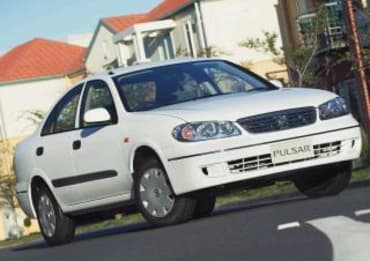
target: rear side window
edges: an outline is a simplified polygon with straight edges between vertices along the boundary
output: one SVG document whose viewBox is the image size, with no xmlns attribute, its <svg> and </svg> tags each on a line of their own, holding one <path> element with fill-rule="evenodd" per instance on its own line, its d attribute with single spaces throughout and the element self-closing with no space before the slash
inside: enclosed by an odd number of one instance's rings
<svg viewBox="0 0 370 261">
<path fill-rule="evenodd" d="M 82 89 L 83 84 L 81 84 L 69 91 L 59 102 L 54 108 L 50 114 L 42 130 L 41 135 L 43 136 L 67 131 L 74 130 L 76 125 L 75 124 L 77 109 Z"/>
</svg>

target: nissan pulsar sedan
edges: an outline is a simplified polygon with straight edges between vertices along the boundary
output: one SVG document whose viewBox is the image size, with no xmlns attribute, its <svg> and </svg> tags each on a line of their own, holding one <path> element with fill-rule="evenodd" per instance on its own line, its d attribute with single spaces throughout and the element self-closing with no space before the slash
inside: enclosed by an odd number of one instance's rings
<svg viewBox="0 0 370 261">
<path fill-rule="evenodd" d="M 100 218 L 108 218 L 120 211 L 139 210 L 149 223 L 158 226 L 176 224 L 195 218 L 209 215 L 215 207 L 216 194 L 220 189 L 268 184 L 277 180 L 291 180 L 301 192 L 310 197 L 334 195 L 345 189 L 351 179 L 351 162 L 359 157 L 361 149 L 361 138 L 359 124 L 350 113 L 343 99 L 332 93 L 316 89 L 296 88 L 280 88 L 240 66 L 221 59 L 198 59 L 194 60 L 178 60 L 140 65 L 113 70 L 104 74 L 89 76 L 67 92 L 55 105 L 35 133 L 17 146 L 15 156 L 16 186 L 17 194 L 21 207 L 28 216 L 38 219 L 42 234 L 49 245 L 63 244 L 72 240 L 76 226 Z"/>
</svg>

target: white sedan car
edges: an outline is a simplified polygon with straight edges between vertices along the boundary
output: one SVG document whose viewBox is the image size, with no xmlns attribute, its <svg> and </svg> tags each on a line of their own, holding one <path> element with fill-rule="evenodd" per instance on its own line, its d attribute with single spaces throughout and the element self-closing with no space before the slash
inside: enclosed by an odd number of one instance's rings
<svg viewBox="0 0 370 261">
<path fill-rule="evenodd" d="M 215 204 L 216 192 L 221 188 L 240 186 L 253 186 L 277 180 L 292 180 L 300 191 L 309 196 L 315 197 L 338 194 L 348 185 L 351 175 L 351 162 L 359 157 L 361 148 L 360 126 L 349 112 L 343 99 L 328 91 L 300 88 L 279 88 L 245 69 L 227 61 L 216 59 L 200 59 L 196 60 L 178 60 L 123 68 L 88 77 L 71 89 L 57 102 L 37 131 L 18 146 L 15 153 L 16 189 L 20 205 L 28 216 L 38 219 L 43 236 L 49 245 L 65 244 L 73 239 L 76 225 L 100 218 L 108 217 L 118 212 L 135 206 L 151 224 L 160 226 L 184 222 L 192 218 L 205 216 L 211 213 Z"/>
</svg>

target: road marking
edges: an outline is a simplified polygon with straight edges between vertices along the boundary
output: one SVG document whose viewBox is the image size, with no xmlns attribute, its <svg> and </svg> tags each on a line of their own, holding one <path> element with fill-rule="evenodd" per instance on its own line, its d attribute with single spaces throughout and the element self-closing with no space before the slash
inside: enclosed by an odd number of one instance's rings
<svg viewBox="0 0 370 261">
<path fill-rule="evenodd" d="M 360 222 L 344 216 L 333 216 L 335 217 L 330 217 L 312 220 L 307 222 L 326 235 L 330 240 L 333 250 L 333 260 L 338 261 L 360 261 L 369 260 L 370 254 L 370 250 L 367 243 L 370 242 L 370 224 L 368 223 Z"/>
<path fill-rule="evenodd" d="M 355 216 L 358 216 L 370 214 L 370 209 L 361 209 L 363 210 L 358 210 L 354 212 Z"/>
<path fill-rule="evenodd" d="M 298 222 L 289 222 L 291 223 L 287 223 L 278 225 L 277 230 L 281 231 L 282 230 L 293 228 L 300 227 L 300 223 Z"/>
</svg>

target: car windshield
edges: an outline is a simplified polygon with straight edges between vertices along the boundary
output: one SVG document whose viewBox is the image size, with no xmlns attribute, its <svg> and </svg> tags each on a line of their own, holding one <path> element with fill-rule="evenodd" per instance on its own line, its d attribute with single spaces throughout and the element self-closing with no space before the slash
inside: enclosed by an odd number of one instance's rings
<svg viewBox="0 0 370 261">
<path fill-rule="evenodd" d="M 271 84 L 255 75 L 242 68 L 223 61 L 204 61 L 202 62 L 194 62 L 184 63 L 153 68 L 129 74 L 122 75 L 114 77 L 114 80 L 124 104 L 127 110 L 131 112 L 144 111 L 175 104 L 222 95 L 244 92 L 264 91 L 276 89 Z"/>
</svg>

